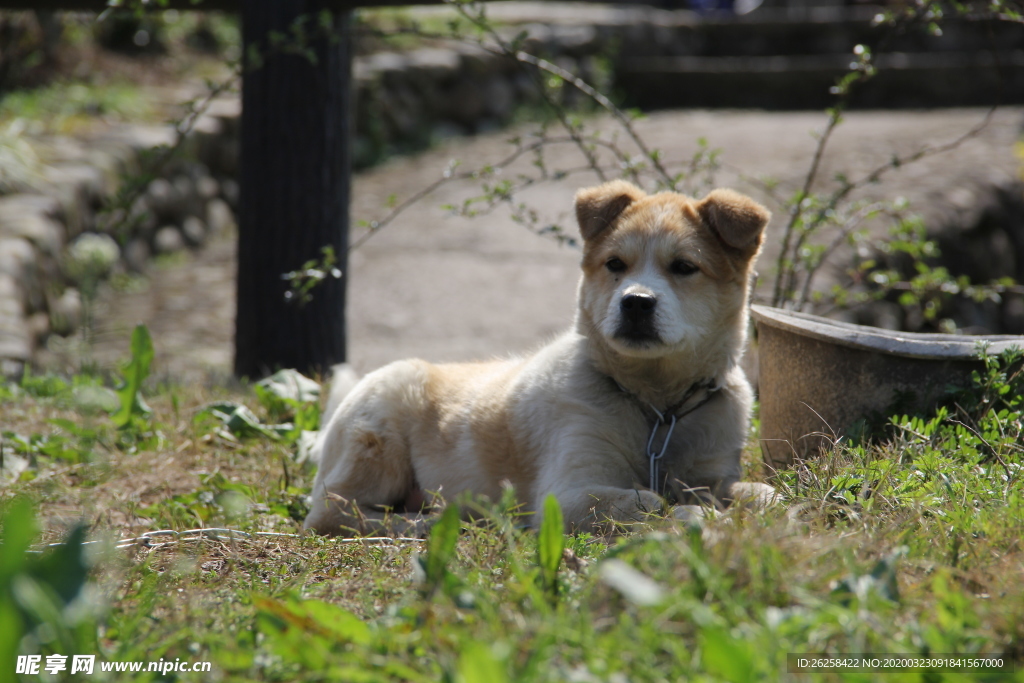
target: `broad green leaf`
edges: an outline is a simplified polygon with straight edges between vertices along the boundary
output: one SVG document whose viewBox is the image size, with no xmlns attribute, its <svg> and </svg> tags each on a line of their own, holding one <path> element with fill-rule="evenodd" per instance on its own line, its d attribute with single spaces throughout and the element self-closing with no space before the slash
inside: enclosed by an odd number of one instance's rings
<svg viewBox="0 0 1024 683">
<path fill-rule="evenodd" d="M 12 576 L 24 567 L 27 560 L 26 552 L 36 537 L 39 531 L 31 501 L 26 498 L 17 498 L 7 505 L 6 511 L 0 519 L 1 530 L 0 535 L 0 588 Z"/>
<path fill-rule="evenodd" d="M 6 594 L 7 588 L 0 580 L 0 670 L 10 673 L 14 670 L 15 660 L 23 633 L 24 625 L 20 614 L 13 602 Z"/>
<path fill-rule="evenodd" d="M 262 435 L 273 440 L 281 439 L 295 432 L 295 425 L 290 423 L 272 424 L 264 424 L 252 410 L 243 404 L 229 401 L 221 401 L 207 404 L 196 415 L 209 414 L 219 419 L 230 434 L 239 438 L 250 438 Z"/>
<path fill-rule="evenodd" d="M 490 647 L 483 643 L 474 641 L 467 644 L 463 647 L 458 666 L 458 683 L 505 683 L 508 679 L 505 664 L 495 655 Z"/>
<path fill-rule="evenodd" d="M 48 550 L 35 564 L 32 573 L 38 580 L 50 587 L 65 604 L 70 602 L 78 595 L 88 578 L 89 567 L 85 557 L 83 543 L 86 537 L 87 525 L 77 524 L 62 544 Z"/>
<path fill-rule="evenodd" d="M 320 385 L 315 381 L 306 377 L 294 369 L 283 369 L 257 383 L 256 386 L 262 388 L 277 398 L 303 402 L 318 401 L 320 394 Z"/>
<path fill-rule="evenodd" d="M 318 626 L 342 640 L 361 644 L 369 644 L 372 639 L 369 626 L 352 613 L 337 606 L 326 602 L 315 600 L 309 600 L 301 603 L 309 617 L 315 621 Z"/>
<path fill-rule="evenodd" d="M 708 628 L 701 631 L 701 638 L 702 663 L 707 672 L 720 677 L 732 683 L 744 683 L 755 680 L 753 654 L 749 643 L 735 639 L 725 630 Z"/>
<path fill-rule="evenodd" d="M 315 600 L 278 600 L 257 595 L 253 597 L 253 603 L 257 610 L 257 624 L 260 631 L 266 636 L 269 646 L 284 659 L 296 662 L 306 667 L 323 669 L 341 642 L 350 642 L 364 645 L 370 643 L 372 637 L 369 627 L 350 612 L 330 604 Z"/>
</svg>

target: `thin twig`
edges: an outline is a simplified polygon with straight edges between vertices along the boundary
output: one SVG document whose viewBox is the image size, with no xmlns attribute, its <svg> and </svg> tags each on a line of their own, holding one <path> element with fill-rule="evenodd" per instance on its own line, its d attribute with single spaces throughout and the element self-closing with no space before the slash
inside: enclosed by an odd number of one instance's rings
<svg viewBox="0 0 1024 683">
<path fill-rule="evenodd" d="M 829 257 L 846 239 L 869 215 L 885 206 L 884 202 L 876 202 L 863 208 L 846 221 L 832 241 L 828 244 L 815 264 L 808 268 L 800 295 L 794 308 L 798 311 L 802 310 L 808 299 L 813 281 L 822 266 L 827 261 Z"/>
<path fill-rule="evenodd" d="M 444 185 L 449 182 L 477 178 L 484 174 L 482 170 L 478 169 L 456 173 L 449 167 L 442 176 L 398 204 L 384 217 L 370 223 L 370 229 L 349 245 L 346 252 L 351 252 L 360 247 L 375 234 L 392 222 L 412 206 Z M 504 169 L 525 155 L 552 144 L 574 143 L 575 139 L 571 136 L 563 137 L 543 137 L 527 145 L 521 145 L 498 162 L 485 166 L 490 169 Z M 585 168 L 576 168 L 566 171 L 559 171 L 557 175 L 562 176 L 585 170 L 595 170 L 589 163 Z M 614 146 L 606 141 L 594 140 L 595 145 L 614 150 Z"/>
<path fill-rule="evenodd" d="M 880 165 L 856 181 L 844 181 L 840 188 L 833 192 L 826 203 L 818 209 L 814 217 L 801 231 L 792 249 L 794 263 L 807 238 L 812 234 L 827 220 L 829 216 L 850 193 L 862 187 L 876 183 L 887 173 L 927 157 L 950 151 L 979 134 L 989 125 L 997 107 L 994 106 L 988 110 L 982 121 L 963 134 L 948 142 L 938 146 L 926 145 L 914 152 L 902 157 L 896 156 L 884 164 Z M 794 286 L 796 278 L 795 267 L 788 272 L 787 288 Z M 795 310 L 801 310 L 802 302 Z"/>
<path fill-rule="evenodd" d="M 607 178 L 601 168 L 596 156 L 580 135 L 578 130 L 569 119 L 563 107 L 556 103 L 547 89 L 543 80 L 535 70 L 529 70 L 528 74 L 538 88 L 539 93 L 581 152 L 587 159 L 601 182 L 605 182 Z M 490 23 L 486 21 L 484 8 L 480 6 L 476 15 L 471 14 L 467 8 L 471 5 L 476 7 L 477 3 L 464 3 L 457 0 L 445 0 L 445 3 L 451 5 L 458 13 L 491 38 L 501 49 L 504 54 L 515 59 L 517 50 L 513 49 L 498 33 Z"/>
<path fill-rule="evenodd" d="M 522 51 L 516 51 L 515 56 L 518 61 L 528 63 L 555 75 L 572 85 L 595 101 L 613 116 L 623 128 L 639 149 L 645 158 L 650 161 L 667 187 L 675 189 L 673 178 L 662 164 L 658 155 L 650 150 L 635 130 L 628 116 L 605 96 L 578 77 L 548 61 Z"/>
<path fill-rule="evenodd" d="M 772 299 L 772 306 L 780 307 L 784 299 L 783 292 L 784 282 L 789 269 L 786 268 L 786 262 L 789 257 L 790 244 L 795 227 L 802 214 L 802 205 L 809 195 L 811 186 L 816 178 L 819 166 L 830 136 L 841 120 L 841 113 L 838 107 L 831 111 L 825 128 L 819 137 L 812 161 L 804 180 L 803 186 L 792 204 L 788 221 L 783 233 L 783 239 L 776 265 L 776 279 Z"/>
</svg>

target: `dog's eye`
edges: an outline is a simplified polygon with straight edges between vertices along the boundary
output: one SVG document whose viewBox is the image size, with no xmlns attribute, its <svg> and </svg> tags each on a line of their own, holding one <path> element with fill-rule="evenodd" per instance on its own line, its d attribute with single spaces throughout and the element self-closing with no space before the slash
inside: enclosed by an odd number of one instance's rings
<svg viewBox="0 0 1024 683">
<path fill-rule="evenodd" d="M 606 262 L 606 267 L 610 272 L 615 273 L 621 273 L 627 269 L 626 263 L 617 257 L 613 257 Z"/>
<path fill-rule="evenodd" d="M 692 274 L 700 270 L 694 265 L 684 260 L 676 259 L 670 265 L 669 269 L 672 274 L 677 275 L 684 276 Z"/>
</svg>

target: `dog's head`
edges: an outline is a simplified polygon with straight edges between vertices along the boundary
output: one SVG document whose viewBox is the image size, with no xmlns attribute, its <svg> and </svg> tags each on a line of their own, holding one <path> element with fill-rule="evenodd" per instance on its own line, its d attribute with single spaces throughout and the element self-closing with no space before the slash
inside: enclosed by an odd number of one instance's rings
<svg viewBox="0 0 1024 683">
<path fill-rule="evenodd" d="M 714 343 L 742 343 L 745 338 L 745 309 L 752 266 L 763 242 L 763 231 L 771 216 L 767 209 L 745 196 L 730 190 L 715 190 L 699 201 L 671 192 L 649 195 L 633 185 L 620 180 L 578 191 L 574 202 L 584 246 L 580 292 L 580 318 L 585 335 L 597 332 L 609 347 L 625 357 L 658 358 L 681 352 L 692 353 Z"/>
</svg>

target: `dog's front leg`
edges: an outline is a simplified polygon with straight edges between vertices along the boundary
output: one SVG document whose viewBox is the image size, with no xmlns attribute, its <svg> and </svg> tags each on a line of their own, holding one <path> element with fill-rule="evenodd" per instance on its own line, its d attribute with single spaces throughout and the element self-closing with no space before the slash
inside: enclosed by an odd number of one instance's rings
<svg viewBox="0 0 1024 683">
<path fill-rule="evenodd" d="M 642 522 L 652 515 L 661 515 L 665 510 L 665 501 L 654 492 L 646 489 L 630 489 L 598 485 L 578 486 L 553 491 L 561 506 L 567 529 L 571 531 L 594 532 L 599 531 L 611 524 L 626 524 Z"/>
</svg>

